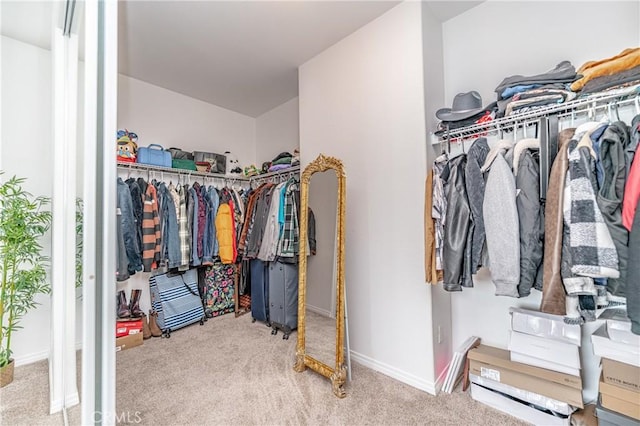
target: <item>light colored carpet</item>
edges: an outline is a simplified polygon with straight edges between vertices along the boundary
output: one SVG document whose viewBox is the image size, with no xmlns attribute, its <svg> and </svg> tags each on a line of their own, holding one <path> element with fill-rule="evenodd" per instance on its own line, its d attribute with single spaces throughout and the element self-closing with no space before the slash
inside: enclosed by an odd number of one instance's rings
<svg viewBox="0 0 640 426">
<path fill-rule="evenodd" d="M 157 425 L 365 425 L 519 425 L 524 423 L 473 401 L 467 393 L 457 392 L 450 395 L 432 396 L 353 362 L 353 381 L 347 384 L 347 398 L 338 400 L 332 393 L 329 381 L 311 371 L 297 373 L 293 370 L 296 333 L 288 341 L 270 334 L 270 329 L 260 322 L 251 323 L 250 314 L 237 318 L 229 314 L 209 321 L 202 326 L 194 325 L 173 333 L 169 339 L 155 338 L 145 341 L 144 345 L 121 352 L 117 355 L 117 412 L 128 414 L 133 421 L 139 418 L 140 424 Z M 62 425 L 62 415 L 48 416 L 48 365 L 44 361 L 15 369 L 15 382 L 0 391 L 0 423 L 4 425 Z M 68 412 L 70 424 L 79 424 L 80 416 L 79 406 Z"/>
</svg>

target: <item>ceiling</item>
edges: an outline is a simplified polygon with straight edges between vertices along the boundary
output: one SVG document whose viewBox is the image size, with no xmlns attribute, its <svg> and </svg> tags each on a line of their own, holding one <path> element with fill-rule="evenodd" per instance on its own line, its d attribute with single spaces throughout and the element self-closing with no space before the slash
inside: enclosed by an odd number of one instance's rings
<svg viewBox="0 0 640 426">
<path fill-rule="evenodd" d="M 298 66 L 397 5 L 399 1 L 210 1 L 136 1 L 119 1 L 119 72 L 128 76 L 253 117 L 258 116 L 296 96 L 298 91 L 297 70 Z M 2 1 L 2 34 L 44 48 L 50 48 L 52 3 L 27 1 L 21 2 Z M 439 20 L 445 21 L 482 2 L 476 1 L 428 1 L 428 5 Z"/>
</svg>

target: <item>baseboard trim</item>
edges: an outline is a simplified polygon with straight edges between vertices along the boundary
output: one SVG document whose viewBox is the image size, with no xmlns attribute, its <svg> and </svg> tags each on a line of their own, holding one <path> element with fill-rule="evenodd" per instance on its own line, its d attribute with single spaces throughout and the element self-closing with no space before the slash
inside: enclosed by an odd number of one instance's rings
<svg viewBox="0 0 640 426">
<path fill-rule="evenodd" d="M 325 309 L 324 309 L 314 306 L 307 304 L 306 309 L 308 309 L 308 310 L 327 317 L 331 317 L 331 312 Z"/>
<path fill-rule="evenodd" d="M 18 366 L 26 365 L 40 361 L 48 359 L 49 355 L 49 350 L 44 350 L 46 351 L 37 352 L 23 356 L 15 358 L 15 365 Z"/>
<path fill-rule="evenodd" d="M 352 350 L 350 352 L 352 360 L 356 362 L 404 383 L 433 395 L 437 395 L 437 383 L 431 382 L 387 364 L 373 359 L 367 356 Z"/>
<path fill-rule="evenodd" d="M 18 357 L 15 358 L 15 367 L 31 364 L 40 361 L 49 359 L 49 350 L 44 351 L 37 352 Z M 82 341 L 76 343 L 76 350 L 82 350 Z"/>
</svg>

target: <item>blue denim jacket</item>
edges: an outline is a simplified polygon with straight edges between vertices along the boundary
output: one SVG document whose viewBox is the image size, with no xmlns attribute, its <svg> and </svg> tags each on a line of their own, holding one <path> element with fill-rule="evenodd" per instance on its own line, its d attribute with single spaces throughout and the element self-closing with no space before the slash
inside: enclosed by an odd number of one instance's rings
<svg viewBox="0 0 640 426">
<path fill-rule="evenodd" d="M 117 185 L 117 189 L 118 203 L 120 208 L 121 214 L 122 233 L 127 256 L 129 264 L 128 269 L 129 274 L 132 275 L 137 271 L 143 271 L 140 247 L 138 245 L 131 195 L 128 185 L 120 178 L 118 178 Z"/>
</svg>

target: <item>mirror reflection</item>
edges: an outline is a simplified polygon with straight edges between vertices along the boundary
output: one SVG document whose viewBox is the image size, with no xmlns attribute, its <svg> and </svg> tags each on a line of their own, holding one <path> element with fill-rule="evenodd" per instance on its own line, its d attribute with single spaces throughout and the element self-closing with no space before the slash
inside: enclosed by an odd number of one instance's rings
<svg viewBox="0 0 640 426">
<path fill-rule="evenodd" d="M 336 352 L 336 231 L 338 200 L 338 180 L 334 170 L 328 170 L 323 172 L 315 173 L 311 178 L 309 186 L 309 221 L 315 221 L 316 235 L 308 234 L 308 249 L 310 254 L 307 265 L 306 330 L 306 353 L 326 365 L 331 366 L 335 365 Z M 315 227 L 308 226 L 311 231 Z"/>
</svg>

